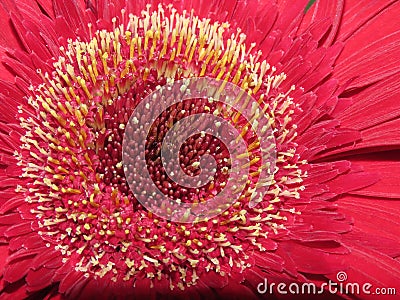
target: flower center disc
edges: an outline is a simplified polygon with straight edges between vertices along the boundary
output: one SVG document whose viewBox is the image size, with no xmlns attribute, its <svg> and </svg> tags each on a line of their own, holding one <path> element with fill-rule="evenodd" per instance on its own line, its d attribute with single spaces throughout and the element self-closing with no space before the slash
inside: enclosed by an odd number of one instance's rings
<svg viewBox="0 0 400 300">
<path fill-rule="evenodd" d="M 274 137 L 269 127 L 269 120 L 259 113 L 264 109 L 243 90 L 232 84 L 206 77 L 187 79 L 168 84 L 145 98 L 136 108 L 126 129 L 124 140 L 124 157 L 125 171 L 130 185 L 137 199 L 150 211 L 161 217 L 177 222 L 191 223 L 206 220 L 223 212 L 239 198 L 258 198 L 259 203 L 264 196 L 263 190 L 267 190 L 268 186 L 265 181 L 261 187 L 257 182 L 259 177 L 271 179 L 275 164 L 275 148 Z M 192 191 L 194 202 L 187 203 L 178 198 L 173 201 L 165 199 L 173 185 L 173 189 L 187 199 L 187 193 Z M 150 136 L 150 143 L 158 142 L 159 146 L 156 150 L 155 164 L 148 161 L 149 143 L 140 142 L 145 140 Z M 153 122 L 164 118 L 170 109 L 169 120 L 156 128 Z M 145 170 L 150 164 L 152 168 L 148 174 L 140 174 L 139 170 Z M 188 156 L 177 147 L 185 143 L 189 143 L 184 150 Z M 214 149 L 209 148 L 209 140 L 216 145 Z M 242 103 L 254 103 L 246 109 Z M 181 185 L 191 188 L 181 191 Z M 194 172 L 201 166 L 198 177 Z M 187 109 L 176 110 L 179 105 Z M 203 144 L 203 138 L 208 138 L 208 142 Z M 196 99 L 188 101 L 194 95 Z M 231 166 L 234 172 L 229 174 Z M 185 159 L 190 165 L 183 163 Z M 155 177 L 154 172 L 161 175 Z M 156 178 L 156 185 L 152 184 Z M 257 127 L 262 128 L 256 132 Z M 221 183 L 220 178 L 224 179 Z"/>
<path fill-rule="evenodd" d="M 127 21 L 125 11 L 121 12 L 121 21 L 113 20 L 113 30 L 97 30 L 88 41 L 71 41 L 61 49 L 63 54 L 54 64 L 54 73 L 43 75 L 43 84 L 33 88 L 28 103 L 18 108 L 21 125 L 26 131 L 17 154 L 25 181 L 17 190 L 24 193 L 30 208 L 28 213 L 35 219 L 33 229 L 51 246 L 62 252 L 65 262 L 69 262 L 86 276 L 107 277 L 114 281 L 133 281 L 137 278 L 148 278 L 153 281 L 167 279 L 172 287 L 182 288 L 195 284 L 201 273 L 213 271 L 223 275 L 244 271 L 248 264 L 244 250 L 265 251 L 276 248 L 270 236 L 281 230 L 295 211 L 284 207 L 285 199 L 298 197 L 303 174 L 297 165 L 297 158 L 292 140 L 296 131 L 290 117 L 297 109 L 289 96 L 291 89 L 284 91 L 280 86 L 285 79 L 285 74 L 274 74 L 276 70 L 260 59 L 261 54 L 245 47 L 245 34 L 229 29 L 229 24 L 219 24 L 184 13 L 179 15 L 173 7 L 151 10 L 150 5 L 141 17 L 130 15 Z M 167 135 L 168 129 L 183 118 L 198 113 L 215 114 L 234 124 L 237 136 L 245 142 L 249 160 L 244 166 L 249 170 L 238 197 L 215 218 L 205 218 L 189 224 L 174 222 L 158 217 L 136 200 L 137 193 L 149 190 L 147 186 L 130 189 L 130 183 L 139 181 L 144 171 L 148 172 L 153 183 L 167 199 L 191 205 L 206 202 L 221 192 L 231 177 L 228 171 L 234 168 L 228 149 L 219 139 L 203 130 L 185 139 L 177 152 L 178 166 L 189 178 L 200 175 L 201 157 L 209 153 L 215 160 L 214 178 L 197 187 L 179 186 L 171 180 L 160 155 L 162 141 Z M 152 92 L 181 79 L 206 76 L 236 85 L 254 99 L 255 103 L 239 100 L 240 109 L 229 109 L 217 99 L 193 98 L 171 105 L 152 121 L 149 133 L 143 140 L 131 139 L 132 143 L 144 141 L 146 169 L 124 173 L 123 154 L 124 135 L 129 122 L 145 124 L 146 113 L 138 119 L 130 118 L 136 107 Z M 260 140 L 255 134 L 260 116 L 267 118 L 277 141 L 277 164 L 271 177 L 260 178 L 263 170 Z M 252 191 L 271 186 L 256 202 L 254 207 L 249 207 Z M 240 113 L 246 107 L 257 117 L 245 119 Z M 131 160 L 125 167 L 136 165 Z"/>
</svg>

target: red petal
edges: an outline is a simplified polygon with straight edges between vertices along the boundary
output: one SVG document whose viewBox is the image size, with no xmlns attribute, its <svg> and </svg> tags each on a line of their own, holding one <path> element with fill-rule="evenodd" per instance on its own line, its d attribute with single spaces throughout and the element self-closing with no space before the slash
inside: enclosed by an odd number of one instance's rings
<svg viewBox="0 0 400 300">
<path fill-rule="evenodd" d="M 59 287 L 59 292 L 67 294 L 67 295 L 72 293 L 74 294 L 79 293 L 82 288 L 87 281 L 87 279 L 82 275 L 85 275 L 81 272 L 78 272 L 74 270 L 68 273 L 61 281 Z"/>
<path fill-rule="evenodd" d="M 21 196 L 18 196 L 11 198 L 1 205 L 0 210 L 0 214 L 3 214 L 12 210 L 24 204 L 25 203 L 25 199 L 20 197 Z"/>
<path fill-rule="evenodd" d="M 63 264 L 57 270 L 54 279 L 54 281 L 62 281 L 74 267 L 68 262 Z"/>
<path fill-rule="evenodd" d="M 60 18 L 64 20 L 66 27 L 62 28 L 64 32 L 68 33 L 67 36 L 63 36 L 64 39 L 70 36 L 68 32 L 79 35 L 81 38 L 85 39 L 89 38 L 88 25 L 83 13 L 83 9 L 85 6 L 83 1 L 69 1 L 55 0 L 53 5 L 54 5 L 55 14 Z"/>
<path fill-rule="evenodd" d="M 298 27 L 302 18 L 304 14 L 304 10 L 306 6 L 309 1 L 307 0 L 292 1 L 290 0 L 281 0 L 277 2 L 278 6 L 279 14 L 276 24 L 276 28 L 281 30 L 285 34 L 287 34 Z"/>
<path fill-rule="evenodd" d="M 350 232 L 344 235 L 342 240 L 345 244 L 352 245 L 357 245 L 374 250 L 394 258 L 400 256 L 400 241 L 386 236 L 382 231 L 378 234 L 374 233 L 370 231 L 362 231 L 366 228 L 365 225 L 361 225 L 357 219 L 356 223 L 356 227 Z"/>
<path fill-rule="evenodd" d="M 369 146 L 367 147 L 376 146 L 381 146 L 400 145 L 400 137 L 398 129 L 400 124 L 400 119 L 395 119 L 395 120 L 384 123 L 377 126 L 372 127 L 363 131 L 362 132 L 362 142 L 354 147 L 359 148 Z"/>
<path fill-rule="evenodd" d="M 36 253 L 34 252 L 28 251 L 30 252 L 23 252 L 17 256 L 13 255 L 8 257 L 8 262 L 4 269 L 4 274 L 3 272 L 4 279 L 8 282 L 12 283 L 17 281 L 24 277 L 30 269 L 31 263 Z"/>
<path fill-rule="evenodd" d="M 31 226 L 31 222 L 28 222 L 24 223 L 16 224 L 12 226 L 10 226 L 10 227 L 5 233 L 4 235 L 9 238 L 19 236 L 24 235 L 31 232 L 32 230 Z"/>
<path fill-rule="evenodd" d="M 331 28 L 328 36 L 325 41 L 325 45 L 330 45 L 335 37 L 341 21 L 344 5 L 344 0 L 325 1 L 321 0 L 315 2 L 311 8 L 307 13 L 301 25 L 301 31 L 308 26 L 313 23 L 322 19 L 330 18 L 332 22 L 332 28 Z"/>
<path fill-rule="evenodd" d="M 3 269 L 6 264 L 6 260 L 8 256 L 9 250 L 7 245 L 0 244 L 0 270 L 4 270 Z M 0 289 L 1 291 L 1 287 L 0 285 Z"/>
<path fill-rule="evenodd" d="M 43 289 L 51 285 L 52 283 L 52 279 L 54 275 L 54 270 L 45 268 L 44 267 L 37 270 L 30 270 L 27 275 L 26 277 L 26 281 L 28 285 L 27 289 L 31 292 L 34 291 L 38 291 Z"/>
<path fill-rule="evenodd" d="M 59 251 L 52 249 L 46 249 L 46 250 L 42 252 L 36 256 L 32 263 L 32 267 L 30 267 L 34 270 L 39 270 L 40 268 L 44 268 L 49 269 L 52 267 L 56 266 L 56 267 L 60 265 L 61 261 L 61 254 Z"/>
<path fill-rule="evenodd" d="M 15 33 L 12 28 L 9 17 L 9 12 L 13 9 L 14 5 L 10 4 L 7 4 L 7 1 L 2 1 L 0 4 L 0 25 L 2 29 L 0 32 L 0 44 L 2 45 L 6 45 L 11 48 L 19 48 L 20 44 L 19 46 L 18 40 L 14 33 Z M 2 72 L 1 75 L 3 75 L 4 74 Z M 1 77 L 4 78 L 3 76 Z"/>
<path fill-rule="evenodd" d="M 327 231 L 313 231 L 309 232 L 294 232 L 293 235 L 294 239 L 295 239 L 301 242 L 307 242 L 326 241 L 334 241 L 339 242 L 341 239 L 341 235 L 333 232 Z"/>
<path fill-rule="evenodd" d="M 358 173 L 352 173 L 340 176 L 333 180 L 327 183 L 330 191 L 339 194 L 347 193 L 349 192 L 358 190 L 376 183 L 379 179 L 377 175 L 373 173 L 368 173 L 360 172 Z"/>
<path fill-rule="evenodd" d="M 276 255 L 272 253 L 264 252 L 266 253 L 258 254 L 256 253 L 251 257 L 254 258 L 254 265 L 262 269 L 272 270 L 280 272 L 284 271 L 283 270 L 283 266 L 285 263 L 283 259 L 277 255 Z"/>
<path fill-rule="evenodd" d="M 400 41 L 400 30 L 397 17 L 400 6 L 400 2 L 397 2 L 381 13 L 370 22 L 369 22 L 347 40 L 343 51 L 339 57 L 333 75 L 342 82 L 346 82 L 350 79 L 355 78 L 349 87 L 362 87 L 380 80 L 394 74 L 400 70 L 400 57 L 399 53 Z"/>
<path fill-rule="evenodd" d="M 213 271 L 209 271 L 201 276 L 201 280 L 207 284 L 207 286 L 211 287 L 212 288 L 221 288 L 227 285 L 228 283 L 228 276 L 222 276 L 218 274 Z"/>
<path fill-rule="evenodd" d="M 53 5 L 51 0 L 36 0 L 36 1 L 41 8 L 51 17 L 54 18 L 54 10 Z"/>
<path fill-rule="evenodd" d="M 43 18 L 46 16 L 43 12 L 44 11 L 48 16 L 53 17 L 54 17 L 54 12 L 52 6 L 51 0 L 14 0 L 19 10 L 29 10 L 31 16 L 33 14 L 32 13 L 36 16 Z"/>
<path fill-rule="evenodd" d="M 10 153 L 15 151 L 18 147 L 19 142 L 18 141 L 20 137 L 20 134 L 14 131 L 12 131 L 5 134 L 1 133 L 0 134 L 0 140 L 2 140 L 2 151 L 5 152 L 7 152 L 6 151 Z M 15 120 L 15 115 L 14 118 Z"/>
<path fill-rule="evenodd" d="M 400 201 L 386 200 L 382 199 L 378 200 L 373 198 L 369 198 L 357 196 L 347 196 L 338 200 L 339 211 L 353 218 L 355 227 L 365 232 L 366 238 L 370 235 L 376 235 L 397 240 L 400 235 L 400 222 L 398 218 L 398 211 L 400 211 Z"/>
<path fill-rule="evenodd" d="M 352 228 L 351 220 L 343 215 L 336 212 L 331 212 L 329 213 L 320 209 L 317 209 L 313 211 L 303 211 L 301 217 L 297 218 L 303 223 L 311 225 L 314 231 L 329 231 L 335 233 L 342 233 L 349 232 Z"/>
<path fill-rule="evenodd" d="M 395 119 L 382 124 L 380 124 L 364 130 L 361 133 L 361 139 L 353 144 L 349 146 L 342 147 L 338 149 L 335 149 L 325 153 L 320 157 L 334 156 L 342 156 L 352 154 L 362 153 L 366 151 L 372 152 L 373 149 L 379 151 L 396 149 L 400 148 L 400 139 L 399 132 L 398 128 L 400 128 L 400 119 Z"/>
<path fill-rule="evenodd" d="M 4 81 L 0 79 L 0 108 L 2 112 L 1 117 L 0 115 L 0 120 L 6 121 L 7 123 L 11 122 L 15 122 L 15 116 L 17 112 L 17 108 L 20 104 L 19 99 L 23 99 L 24 95 L 21 91 L 17 89 L 13 83 L 13 81 L 9 82 Z"/>
<path fill-rule="evenodd" d="M 351 163 L 348 161 L 337 161 L 335 162 L 329 163 L 311 164 L 307 174 L 309 174 L 305 180 L 305 184 L 307 188 L 307 186 L 320 184 L 331 180 L 337 176 L 351 169 Z"/>
<path fill-rule="evenodd" d="M 397 261 L 385 255 L 373 250 L 356 245 L 353 245 L 352 252 L 351 254 L 344 257 L 343 259 L 348 267 L 346 270 L 348 282 L 360 283 L 361 284 L 368 282 L 374 287 L 383 287 L 387 288 L 389 287 L 399 289 L 400 287 L 399 283 L 400 273 L 400 262 Z M 336 274 L 330 277 L 336 281 Z"/>
<path fill-rule="evenodd" d="M 343 127 L 358 129 L 366 129 L 394 118 L 400 116 L 400 104 L 398 100 L 400 97 L 400 83 L 398 75 L 383 80 L 364 89 L 353 96 L 353 104 L 347 109 L 336 114 L 335 117 L 339 119 Z"/>
<path fill-rule="evenodd" d="M 9 247 L 11 251 L 16 251 L 22 249 L 20 248 L 29 249 L 35 249 L 40 247 L 44 245 L 44 241 L 40 238 L 36 232 L 29 233 L 31 234 L 15 237 L 9 242 Z"/>
<path fill-rule="evenodd" d="M 379 176 L 379 180 L 377 183 L 353 192 L 353 194 L 362 195 L 371 197 L 395 198 L 400 199 L 400 184 L 399 180 L 400 176 L 400 164 L 398 151 L 394 152 L 389 152 L 382 154 L 373 154 L 366 156 L 364 155 L 352 162 L 352 164 L 362 167 L 366 172 L 375 173 Z"/>
<path fill-rule="evenodd" d="M 388 0 L 372 1 L 364 2 L 356 0 L 345 0 L 345 9 L 338 35 L 337 39 L 342 41 L 347 39 L 353 36 L 356 31 L 382 13 L 385 9 L 391 9 L 390 6 L 397 0 Z"/>
<path fill-rule="evenodd" d="M 25 299 L 29 297 L 28 293 L 26 289 L 26 285 L 22 282 L 23 283 L 19 282 L 20 283 L 11 284 L 7 284 L 4 289 L 5 290 L 1 290 L 1 298 L 5 300 Z"/>
<path fill-rule="evenodd" d="M 291 242 L 283 242 L 280 247 L 282 251 L 280 253 L 284 252 L 287 260 L 292 260 L 294 264 L 299 272 L 303 272 L 311 274 L 328 274 L 340 270 L 344 267 L 342 260 L 343 255 L 337 255 L 324 253 L 324 252 L 317 248 L 313 248 L 301 245 L 297 243 Z"/>
<path fill-rule="evenodd" d="M 3 215 L 5 216 L 0 216 L 0 225 L 10 225 L 19 224 L 17 223 L 21 222 L 21 218 L 19 214 L 17 213 L 11 213 L 13 214 Z"/>
</svg>

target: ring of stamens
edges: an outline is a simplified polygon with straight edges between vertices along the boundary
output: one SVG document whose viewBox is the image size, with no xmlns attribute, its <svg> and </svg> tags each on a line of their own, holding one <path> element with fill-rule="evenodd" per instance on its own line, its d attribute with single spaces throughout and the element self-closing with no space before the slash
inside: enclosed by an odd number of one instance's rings
<svg viewBox="0 0 400 300">
<path fill-rule="evenodd" d="M 202 272 L 213 270 L 223 276 L 236 271 L 240 272 L 248 266 L 245 248 L 260 251 L 269 250 L 271 235 L 284 228 L 289 216 L 295 212 L 293 208 L 285 206 L 287 199 L 298 199 L 303 175 L 293 141 L 297 128 L 290 117 L 297 109 L 289 95 L 291 90 L 282 91 L 280 85 L 285 79 L 285 74 L 275 74 L 276 69 L 261 59 L 261 53 L 254 51 L 255 45 L 246 46 L 244 33 L 229 28 L 229 24 L 220 24 L 185 13 L 180 14 L 172 7 L 164 8 L 160 6 L 153 12 L 150 5 L 140 18 L 122 11 L 120 24 L 113 18 L 114 27 L 112 31 L 100 30 L 92 33 L 89 41 L 70 41 L 60 50 L 64 53 L 54 64 L 54 73 L 41 75 L 44 83 L 33 88 L 27 104 L 19 107 L 20 125 L 27 131 L 21 139 L 20 150 L 16 155 L 23 170 L 24 185 L 18 187 L 18 192 L 24 193 L 32 215 L 35 219 L 34 228 L 43 239 L 62 253 L 65 262 L 69 261 L 87 276 L 103 277 L 108 276 L 113 280 L 133 281 L 136 277 L 157 280 L 165 276 L 173 286 L 182 288 L 195 284 Z M 124 176 L 121 161 L 121 144 L 125 126 L 134 107 L 150 92 L 169 81 L 196 76 L 209 76 L 234 83 L 265 105 L 278 145 L 277 169 L 269 191 L 260 204 L 251 210 L 247 205 L 249 198 L 245 195 L 218 217 L 191 225 L 176 224 L 158 218 L 143 209 L 130 192 Z M 187 193 L 185 199 L 190 201 L 193 194 Z M 257 177 L 259 171 L 253 170 L 252 176 Z M 216 108 L 208 106 L 212 114 Z"/>
</svg>

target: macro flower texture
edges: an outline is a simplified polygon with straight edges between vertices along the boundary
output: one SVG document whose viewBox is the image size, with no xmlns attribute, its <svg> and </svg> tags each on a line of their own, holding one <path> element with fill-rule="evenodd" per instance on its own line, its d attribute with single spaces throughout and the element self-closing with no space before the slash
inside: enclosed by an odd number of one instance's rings
<svg viewBox="0 0 400 300">
<path fill-rule="evenodd" d="M 400 186 L 399 181 L 400 117 L 400 2 L 392 0 L 370 1 L 336 0 L 311 3 L 307 0 L 213 0 L 209 1 L 109 0 L 1 0 L 0 5 L 1 22 L 0 111 L 0 299 L 170 299 L 248 299 L 289 297 L 275 292 L 270 295 L 260 293 L 260 283 L 313 283 L 319 286 L 329 281 L 339 282 L 338 273 L 344 271 L 349 282 L 400 290 Z M 160 102 L 155 97 L 132 123 L 151 126 L 145 144 L 145 160 L 152 183 L 170 200 L 195 206 L 207 202 L 226 188 L 233 167 L 228 150 L 218 138 L 203 131 L 186 139 L 179 149 L 178 164 L 188 176 L 199 176 L 202 155 L 206 154 L 215 158 L 215 173 L 206 184 L 196 187 L 187 187 L 173 181 L 165 170 L 161 156 L 163 140 L 174 123 L 186 117 L 200 113 L 217 116 L 233 125 L 235 138 L 244 141 L 248 158 L 246 178 L 226 198 L 230 205 L 212 216 L 188 223 L 162 217 L 138 201 L 136 194 L 147 195 L 148 185 L 140 181 L 145 170 L 138 168 L 134 157 L 124 161 L 124 136 L 135 108 L 149 95 L 169 84 L 185 82 L 192 78 L 205 78 L 238 86 L 251 100 L 237 99 L 238 108 L 249 108 L 249 117 L 211 97 L 187 99 L 171 105 L 150 124 L 147 118 Z M 268 177 L 261 176 L 267 167 L 262 158 L 261 143 L 271 139 L 255 132 L 267 132 L 260 124 L 265 117 L 277 152 Z M 321 297 L 337 299 L 371 299 L 378 295 L 342 292 L 330 293 L 325 286 Z M 250 206 L 253 193 L 263 187 L 266 191 Z M 310 299 L 303 295 L 291 295 L 296 299 Z M 132 140 L 128 146 L 135 147 L 139 141 Z"/>
</svg>

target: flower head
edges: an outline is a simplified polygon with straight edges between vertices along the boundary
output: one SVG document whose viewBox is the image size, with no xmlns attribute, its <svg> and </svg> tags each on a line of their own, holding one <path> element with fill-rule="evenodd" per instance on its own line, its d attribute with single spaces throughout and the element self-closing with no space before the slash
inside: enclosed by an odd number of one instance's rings
<svg viewBox="0 0 400 300">
<path fill-rule="evenodd" d="M 397 243 L 391 234 L 383 230 L 372 229 L 367 215 L 381 222 L 383 214 L 396 208 L 398 193 L 396 188 L 389 194 L 381 186 L 391 180 L 377 154 L 353 156 L 373 147 L 375 152 L 397 147 L 398 135 L 386 130 L 397 121 L 396 106 L 391 101 L 398 80 L 389 76 L 398 71 L 397 65 L 368 69 L 362 74 L 356 74 L 364 55 L 385 52 L 385 56 L 396 58 L 394 51 L 398 46 L 389 36 L 396 28 L 388 26 L 388 35 L 381 38 L 383 43 L 355 56 L 351 36 L 358 37 L 369 25 L 351 23 L 354 12 L 343 9 L 343 1 L 332 7 L 319 1 L 306 15 L 303 2 L 299 7 L 256 1 L 234 7 L 229 1 L 207 8 L 199 3 L 143 4 L 129 1 L 64 2 L 56 0 L 52 6 L 39 1 L 33 4 L 9 5 L 11 22 L 15 32 L 16 49 L 4 48 L 3 106 L 7 110 L 1 119 L 0 138 L 4 143 L 1 159 L 2 168 L 1 237 L 7 245 L 3 251 L 8 254 L 2 277 L 5 295 L 14 291 L 35 295 L 59 293 L 67 297 L 150 295 L 198 295 L 221 294 L 257 295 L 257 285 L 266 277 L 278 282 L 322 282 L 344 270 L 360 280 L 363 273 L 369 279 L 374 269 L 358 262 L 370 257 L 377 259 L 375 269 L 387 270 L 389 262 L 396 265 Z M 177 150 L 177 164 L 163 160 L 163 142 L 175 124 L 197 114 L 213 116 L 218 131 L 226 132 L 224 122 L 232 124 L 233 141 L 242 140 L 244 147 L 234 156 L 226 143 L 208 131 L 210 123 L 196 124 L 196 133 L 184 140 Z M 196 208 L 209 203 L 228 186 L 230 192 L 224 196 L 229 205 L 216 207 L 216 213 L 200 218 L 185 211 L 175 220 L 171 202 Z M 190 177 L 204 175 L 204 155 L 214 157 L 213 175 L 194 187 L 176 181 L 170 171 L 175 165 Z M 206 98 L 198 96 L 175 102 L 159 114 L 155 113 L 168 97 L 162 93 L 175 84 L 178 92 L 193 94 L 199 86 L 213 95 Z M 364 11 L 361 17 L 378 21 L 395 9 L 396 4 L 385 7 L 371 6 L 371 11 Z M 220 93 L 228 84 L 241 89 L 229 106 L 226 102 L 229 94 Z M 400 274 L 395 270 L 392 275 L 373 277 L 374 282 L 392 283 Z M 387 112 L 377 115 L 374 111 L 373 96 L 380 98 Z M 231 181 L 234 172 L 246 170 L 246 175 Z M 145 170 L 141 167 L 139 150 L 142 141 Z M 367 121 L 358 110 L 362 107 L 372 116 Z M 207 78 L 208 84 L 193 83 L 192 78 Z M 137 131 L 147 126 L 149 131 L 142 137 Z M 385 163 L 396 166 L 396 161 L 388 156 Z M 392 138 L 390 142 L 378 137 L 383 133 Z M 163 193 L 153 196 L 150 185 Z M 234 158 L 249 159 L 236 165 Z M 143 180 L 148 172 L 151 182 Z M 391 226 L 396 219 L 384 221 Z M 335 17 L 324 18 L 324 12 Z"/>
</svg>

